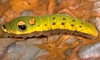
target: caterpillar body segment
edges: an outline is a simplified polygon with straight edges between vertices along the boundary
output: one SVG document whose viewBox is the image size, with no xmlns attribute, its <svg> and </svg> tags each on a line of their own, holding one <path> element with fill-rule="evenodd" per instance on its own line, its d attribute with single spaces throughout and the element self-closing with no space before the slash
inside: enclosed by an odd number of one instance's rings
<svg viewBox="0 0 100 60">
<path fill-rule="evenodd" d="M 73 33 L 74 35 L 78 35 L 77 34 L 82 36 L 84 37 L 91 38 L 96 37 L 98 36 L 98 32 L 95 27 L 91 24 L 82 20 L 75 18 L 73 18 L 73 17 L 61 14 L 51 14 L 53 15 L 39 16 L 33 16 L 35 17 L 31 16 L 22 16 L 14 19 L 8 23 L 6 23 L 6 24 L 2 26 L 3 31 L 9 34 L 20 35 L 24 35 L 38 32 L 41 35 L 45 32 L 55 31 L 53 32 L 59 31 L 59 33 L 62 33 L 63 31 L 67 34 L 69 31 Z"/>
</svg>

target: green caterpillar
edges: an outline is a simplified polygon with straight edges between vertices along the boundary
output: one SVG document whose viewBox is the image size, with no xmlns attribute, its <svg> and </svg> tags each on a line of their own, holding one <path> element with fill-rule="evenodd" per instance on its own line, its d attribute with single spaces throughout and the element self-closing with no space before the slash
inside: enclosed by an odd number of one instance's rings
<svg viewBox="0 0 100 60">
<path fill-rule="evenodd" d="M 70 34 L 79 35 L 83 37 L 89 38 L 93 38 L 98 36 L 98 32 L 95 27 L 91 24 L 82 20 L 80 20 L 76 18 L 71 17 L 71 16 L 60 14 L 51 14 L 53 15 L 39 16 L 34 16 L 36 17 L 30 16 L 22 16 L 17 18 L 2 26 L 3 31 L 11 35 L 11 34 L 19 36 L 18 35 L 20 36 L 29 34 L 33 34 L 34 37 L 36 34 L 39 34 L 39 36 L 41 35 L 45 35 L 45 36 L 49 34 L 49 35 L 62 33 L 66 34 Z"/>
</svg>

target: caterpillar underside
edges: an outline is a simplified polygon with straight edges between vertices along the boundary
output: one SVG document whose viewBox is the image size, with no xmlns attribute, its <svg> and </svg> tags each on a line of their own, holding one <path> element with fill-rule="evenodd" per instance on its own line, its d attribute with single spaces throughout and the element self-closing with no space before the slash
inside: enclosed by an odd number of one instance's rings
<svg viewBox="0 0 100 60">
<path fill-rule="evenodd" d="M 35 32 L 28 34 L 19 34 L 21 35 L 9 34 L 4 32 L 5 37 L 14 38 L 20 37 L 23 38 L 37 38 L 46 37 L 54 35 L 64 34 L 71 35 L 80 36 L 86 38 L 90 38 L 90 39 L 94 38 L 92 39 L 97 38 L 89 34 L 83 33 L 76 31 L 74 31 L 74 32 L 70 30 L 57 29 L 55 30 L 46 31 L 40 32 Z"/>
</svg>

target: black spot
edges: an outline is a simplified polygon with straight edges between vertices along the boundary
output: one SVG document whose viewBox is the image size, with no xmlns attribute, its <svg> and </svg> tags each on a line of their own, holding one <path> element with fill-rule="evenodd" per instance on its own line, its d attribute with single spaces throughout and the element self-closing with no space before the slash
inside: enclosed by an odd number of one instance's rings
<svg viewBox="0 0 100 60">
<path fill-rule="evenodd" d="M 61 25 L 65 25 L 64 21 L 63 23 L 62 21 Z"/>
<path fill-rule="evenodd" d="M 74 27 L 74 24 L 71 24 L 72 27 Z"/>
<path fill-rule="evenodd" d="M 82 28 L 82 26 L 78 26 L 81 28 Z"/>
<path fill-rule="evenodd" d="M 82 22 L 81 24 L 83 24 Z"/>
<path fill-rule="evenodd" d="M 46 21 L 46 19 L 43 20 Z"/>
<path fill-rule="evenodd" d="M 55 18 L 56 17 L 51 18 L 54 20 Z"/>
<path fill-rule="evenodd" d="M 53 22 L 52 25 L 55 25 L 57 23 Z"/>
<path fill-rule="evenodd" d="M 74 22 L 75 22 L 75 20 L 71 20 Z"/>
<path fill-rule="evenodd" d="M 44 25 L 47 26 L 47 24 Z"/>
<path fill-rule="evenodd" d="M 66 18 L 63 18 L 63 20 L 66 20 Z"/>
<path fill-rule="evenodd" d="M 18 25 L 19 29 L 24 30 L 26 29 L 26 25 Z"/>
<path fill-rule="evenodd" d="M 40 26 L 39 24 L 38 26 Z"/>
</svg>

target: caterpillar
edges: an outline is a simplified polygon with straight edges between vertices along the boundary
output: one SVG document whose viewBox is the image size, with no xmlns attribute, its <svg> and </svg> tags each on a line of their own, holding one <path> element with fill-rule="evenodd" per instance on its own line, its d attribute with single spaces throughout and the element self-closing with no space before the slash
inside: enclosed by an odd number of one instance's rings
<svg viewBox="0 0 100 60">
<path fill-rule="evenodd" d="M 48 36 L 50 35 L 63 33 L 64 34 L 71 34 L 80 36 L 88 38 L 94 38 L 98 36 L 98 32 L 94 26 L 88 22 L 86 22 L 77 18 L 72 17 L 67 15 L 61 14 L 50 14 L 52 15 L 38 16 L 22 16 L 14 19 L 2 26 L 2 30 L 6 33 L 14 36 L 17 35 L 15 36 L 20 36 L 20 37 L 24 35 L 30 36 L 28 35 L 30 34 L 34 34 L 31 36 L 38 36 L 43 35 Z"/>
</svg>

